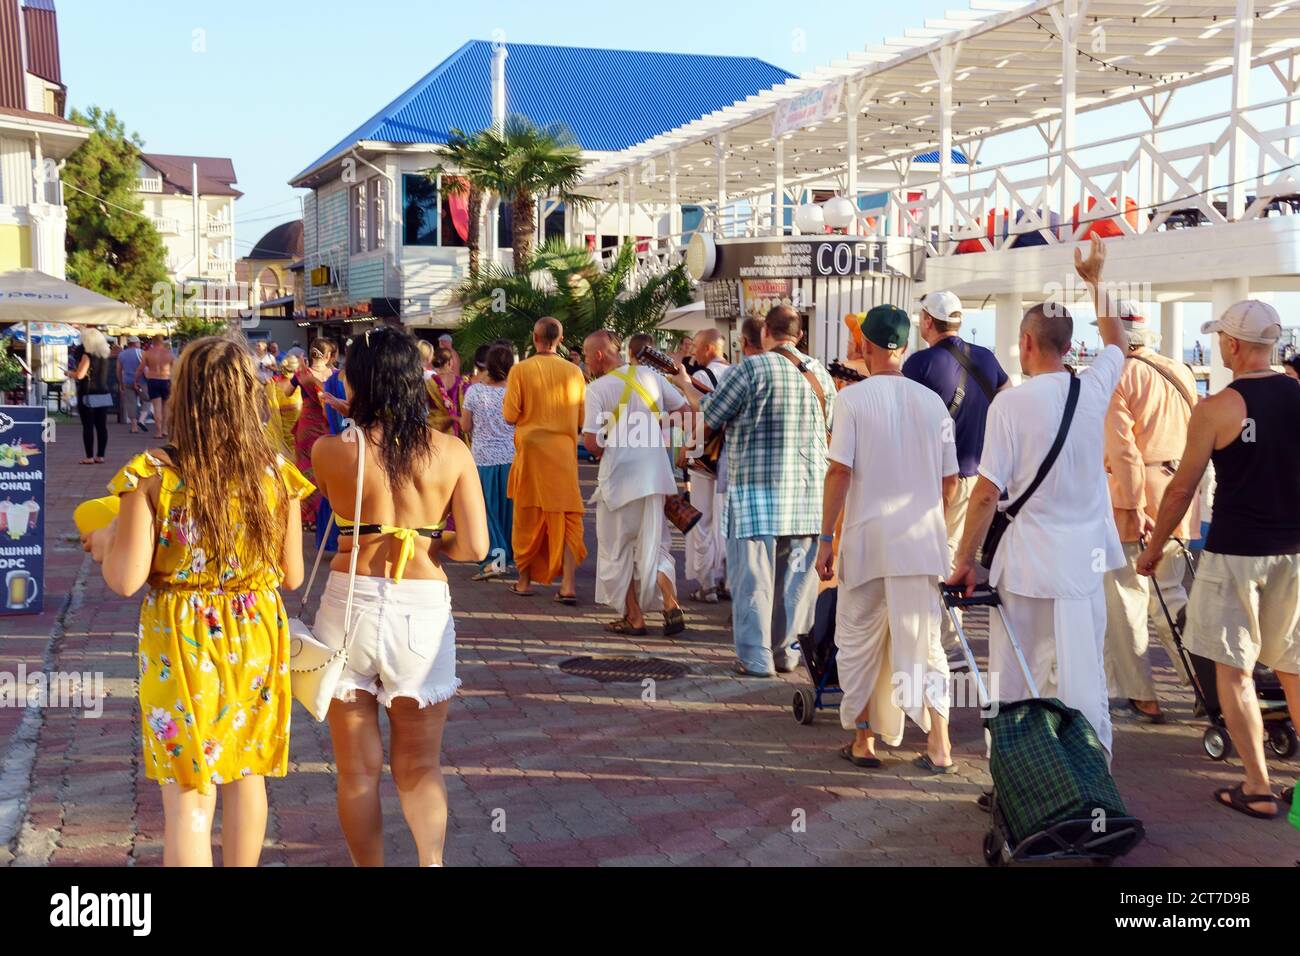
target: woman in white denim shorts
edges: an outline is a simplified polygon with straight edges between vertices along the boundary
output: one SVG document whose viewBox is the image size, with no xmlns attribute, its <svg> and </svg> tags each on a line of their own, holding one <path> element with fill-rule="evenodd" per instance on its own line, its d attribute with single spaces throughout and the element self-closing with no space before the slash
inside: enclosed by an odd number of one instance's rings
<svg viewBox="0 0 1300 956">
<path fill-rule="evenodd" d="M 406 821 L 414 837 L 421 866 L 441 865 L 447 818 L 446 792 L 440 765 L 441 739 L 450 701 L 460 683 L 455 672 L 455 633 L 444 561 L 482 561 L 489 543 L 484 502 L 475 463 L 463 441 L 427 427 L 428 403 L 416 339 L 403 329 L 381 328 L 352 339 L 347 352 L 344 375 L 348 415 L 357 430 L 318 439 L 311 453 L 316 480 L 343 530 L 314 625 L 315 635 L 326 645 L 348 648 L 348 661 L 327 716 L 337 765 L 338 815 L 355 865 L 382 866 L 383 842 L 379 784 L 384 761 L 378 706 L 386 707 L 391 729 L 390 763 Z M 350 633 L 344 633 L 352 523 L 338 516 L 355 514 L 357 454 L 366 454 L 360 508 L 359 546 Z M 450 515 L 456 531 L 444 531 Z M 352 437 L 365 435 L 364 449 Z"/>
</svg>

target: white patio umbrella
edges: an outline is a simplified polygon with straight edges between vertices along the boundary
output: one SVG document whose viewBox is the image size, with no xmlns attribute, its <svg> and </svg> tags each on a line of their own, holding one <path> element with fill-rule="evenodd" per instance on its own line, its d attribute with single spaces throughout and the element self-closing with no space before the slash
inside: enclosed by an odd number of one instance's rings
<svg viewBox="0 0 1300 956">
<path fill-rule="evenodd" d="M 707 316 L 704 302 L 698 301 L 668 310 L 658 325 L 659 329 L 694 332 L 716 327 L 715 321 Z"/>
<path fill-rule="evenodd" d="M 0 273 L 0 323 L 21 322 L 28 324 L 26 338 L 26 362 L 29 375 L 27 401 L 32 402 L 32 366 L 30 323 L 63 323 L 73 325 L 99 325 L 128 322 L 134 313 L 134 308 L 68 282 L 30 268 Z"/>
</svg>

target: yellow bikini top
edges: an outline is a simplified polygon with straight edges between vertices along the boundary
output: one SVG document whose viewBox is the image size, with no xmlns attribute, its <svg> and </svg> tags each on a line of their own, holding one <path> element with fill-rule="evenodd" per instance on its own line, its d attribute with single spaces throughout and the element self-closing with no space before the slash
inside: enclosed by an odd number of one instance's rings
<svg viewBox="0 0 1300 956">
<path fill-rule="evenodd" d="M 363 523 L 357 527 L 355 533 L 363 535 L 375 534 L 392 535 L 401 542 L 401 547 L 393 569 L 392 578 L 394 582 L 401 582 L 408 560 L 414 555 L 416 537 L 436 539 L 441 537 L 446 525 L 445 520 L 435 525 L 414 528 L 410 528 L 374 523 Z M 341 530 L 353 528 L 353 521 L 335 513 L 335 520 Z"/>
</svg>

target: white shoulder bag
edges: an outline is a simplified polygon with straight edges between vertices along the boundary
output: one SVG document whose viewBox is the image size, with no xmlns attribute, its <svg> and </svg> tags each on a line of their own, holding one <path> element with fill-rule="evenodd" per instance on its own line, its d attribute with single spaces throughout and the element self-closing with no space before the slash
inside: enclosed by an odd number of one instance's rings
<svg viewBox="0 0 1300 956">
<path fill-rule="evenodd" d="M 344 619 L 344 645 L 338 648 L 329 647 L 317 639 L 309 626 L 299 616 L 289 619 L 290 643 L 289 668 L 293 695 L 317 721 L 324 720 L 348 658 L 348 645 L 350 636 L 361 518 L 362 485 L 366 452 L 365 435 L 354 426 L 349 430 L 358 446 L 355 503 L 353 522 L 353 541 L 350 556 L 348 588 Z M 332 514 L 314 560 L 312 569 L 303 592 L 302 606 L 310 595 L 334 518 Z"/>
</svg>

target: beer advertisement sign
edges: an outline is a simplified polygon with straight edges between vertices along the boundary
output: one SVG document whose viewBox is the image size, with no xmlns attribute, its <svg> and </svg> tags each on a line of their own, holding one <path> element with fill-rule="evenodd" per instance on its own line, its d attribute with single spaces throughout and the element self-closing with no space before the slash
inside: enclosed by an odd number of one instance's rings
<svg viewBox="0 0 1300 956">
<path fill-rule="evenodd" d="M 44 408 L 25 406 L 0 406 L 0 579 L 4 585 L 3 602 L 0 606 L 0 615 L 38 614 L 43 608 L 44 521 L 45 493 L 45 412 Z"/>
</svg>

